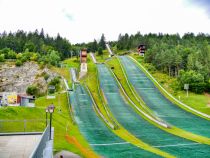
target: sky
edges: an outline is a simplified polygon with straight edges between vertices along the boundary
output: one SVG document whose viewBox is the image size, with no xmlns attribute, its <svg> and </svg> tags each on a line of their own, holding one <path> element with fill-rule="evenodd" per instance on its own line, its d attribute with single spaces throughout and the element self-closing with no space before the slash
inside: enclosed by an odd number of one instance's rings
<svg viewBox="0 0 210 158">
<path fill-rule="evenodd" d="M 18 30 L 33 31 L 36 29 L 41 30 L 42 27 L 45 32 L 54 37 L 59 33 L 63 37 L 67 38 L 72 44 L 93 41 L 94 39 L 99 40 L 102 33 L 104 33 L 107 41 L 116 40 L 120 34 L 134 34 L 139 31 L 143 34 L 150 33 L 160 33 L 158 32 L 173 34 L 178 33 L 182 35 L 187 32 L 193 32 L 196 34 L 201 32 L 210 34 L 210 0 L 0 0 L 0 33 L 5 30 L 14 32 Z"/>
</svg>

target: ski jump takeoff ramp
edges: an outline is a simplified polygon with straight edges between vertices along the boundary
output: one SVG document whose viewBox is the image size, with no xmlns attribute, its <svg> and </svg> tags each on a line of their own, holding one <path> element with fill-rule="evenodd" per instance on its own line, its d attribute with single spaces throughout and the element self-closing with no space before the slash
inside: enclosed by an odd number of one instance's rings
<svg viewBox="0 0 210 158">
<path fill-rule="evenodd" d="M 112 113 L 118 122 L 126 129 L 135 136 L 144 142 L 163 151 L 167 152 L 177 157 L 188 158 L 200 158 L 209 157 L 210 150 L 210 146 L 201 144 L 191 141 L 185 139 L 168 133 L 162 130 L 151 124 L 147 121 L 140 117 L 134 110 L 126 101 L 122 96 L 119 88 L 116 81 L 107 67 L 103 64 L 97 64 L 98 71 L 100 83 L 100 86 L 104 94 L 105 98 Z"/>
<path fill-rule="evenodd" d="M 96 114 L 93 107 L 93 103 L 85 88 L 79 84 L 75 84 L 75 91 L 71 92 L 69 92 L 70 94 L 70 101 L 73 108 L 75 119 L 83 136 L 84 136 L 95 152 L 99 154 L 101 156 L 107 158 L 158 158 L 159 156 L 150 152 L 146 151 L 126 142 L 114 134 L 102 121 Z"/>
<path fill-rule="evenodd" d="M 190 132 L 210 138 L 210 121 L 207 120 L 200 117 L 189 112 L 184 110 L 177 105 L 176 105 L 171 102 L 165 97 L 160 92 L 153 83 L 145 74 L 136 64 L 132 59 L 127 56 L 123 56 L 119 57 L 125 71 L 127 75 L 129 81 L 139 95 L 144 101 L 149 108 L 155 112 L 157 116 L 171 124 Z"/>
</svg>

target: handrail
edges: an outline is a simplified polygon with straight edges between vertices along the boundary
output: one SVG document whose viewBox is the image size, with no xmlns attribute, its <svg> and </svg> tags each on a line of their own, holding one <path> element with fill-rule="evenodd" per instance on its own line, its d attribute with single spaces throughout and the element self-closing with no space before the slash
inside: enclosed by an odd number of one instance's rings
<svg viewBox="0 0 210 158">
<path fill-rule="evenodd" d="M 171 98 L 177 103 L 180 104 L 192 112 L 197 113 L 197 114 L 202 116 L 208 119 L 210 119 L 210 115 L 208 115 L 199 111 L 196 110 L 191 107 L 190 107 L 187 105 L 183 103 L 177 99 L 165 90 L 157 81 L 143 66 L 132 57 L 131 56 L 127 56 L 131 59 L 141 67 L 153 81 L 154 82 L 158 85 L 158 87 L 162 90 Z"/>
<path fill-rule="evenodd" d="M 64 77 L 63 79 L 66 87 L 67 93 L 68 107 L 69 108 L 70 116 L 72 120 L 73 124 L 75 124 L 75 121 L 72 110 L 72 107 L 70 103 L 71 102 L 70 99 L 69 92 L 70 94 L 69 90 L 70 90 L 66 79 Z M 74 84 L 74 83 L 73 82 L 73 84 Z"/>
<path fill-rule="evenodd" d="M 72 123 L 75 124 L 76 124 L 75 117 L 74 119 L 73 109 L 72 111 L 73 107 L 71 105 L 71 100 L 70 102 L 71 99 L 69 93 L 70 93 L 72 92 L 67 92 L 68 102 L 69 107 L 68 105 L 69 108 L 70 116 L 72 120 Z"/>
</svg>

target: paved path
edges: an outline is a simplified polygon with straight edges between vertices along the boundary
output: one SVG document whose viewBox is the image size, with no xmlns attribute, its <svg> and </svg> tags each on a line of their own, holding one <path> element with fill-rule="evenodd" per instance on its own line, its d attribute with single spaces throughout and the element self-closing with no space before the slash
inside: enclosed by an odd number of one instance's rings
<svg viewBox="0 0 210 158">
<path fill-rule="evenodd" d="M 0 158 L 28 158 L 34 149 L 36 145 L 40 139 L 41 135 L 14 135 L 16 136 L 12 135 L 14 136 L 0 136 Z"/>
</svg>

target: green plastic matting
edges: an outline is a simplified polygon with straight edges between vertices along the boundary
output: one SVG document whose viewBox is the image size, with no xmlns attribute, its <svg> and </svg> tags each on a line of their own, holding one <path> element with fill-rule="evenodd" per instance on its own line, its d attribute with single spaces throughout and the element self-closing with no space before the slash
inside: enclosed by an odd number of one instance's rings
<svg viewBox="0 0 210 158">
<path fill-rule="evenodd" d="M 171 134 L 166 132 L 151 124 L 147 121 L 139 116 L 134 110 L 126 101 L 123 96 L 121 96 L 120 90 L 118 86 L 116 81 L 107 67 L 103 64 L 97 64 L 98 71 L 100 82 L 100 86 L 108 103 L 109 108 L 119 123 L 130 132 L 138 138 L 152 146 L 156 147 L 160 149 L 178 157 L 191 158 L 205 158 L 209 157 L 210 150 L 210 146 L 197 143 Z"/>
<path fill-rule="evenodd" d="M 72 106 L 76 121 L 82 134 L 91 146 L 95 152 L 104 157 L 109 158 L 138 158 L 142 157 L 149 158 L 158 158 L 159 156 L 150 152 L 146 151 L 135 146 L 127 142 L 126 142 L 114 134 L 104 123 L 96 114 L 94 110 L 92 101 L 85 88 L 82 86 L 78 84 L 76 87 L 74 92 L 70 92 L 70 101 Z"/>
<path fill-rule="evenodd" d="M 139 95 L 144 101 L 148 107 L 154 111 L 157 116 L 171 124 L 190 132 L 210 138 L 210 121 L 204 119 L 189 112 L 184 110 L 177 105 L 176 105 L 171 102 L 164 96 L 161 93 L 156 87 L 153 83 L 137 65 L 129 57 L 125 56 L 121 56 L 120 59 L 128 77 L 128 79 L 135 89 L 136 91 Z"/>
</svg>

